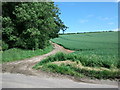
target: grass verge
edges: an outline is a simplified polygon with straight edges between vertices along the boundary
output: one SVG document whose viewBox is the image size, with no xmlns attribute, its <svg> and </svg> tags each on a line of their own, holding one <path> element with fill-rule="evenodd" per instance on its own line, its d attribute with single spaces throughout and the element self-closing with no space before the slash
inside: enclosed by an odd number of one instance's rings
<svg viewBox="0 0 120 90">
<path fill-rule="evenodd" d="M 83 77 L 83 75 L 77 72 L 73 69 L 72 69 L 68 66 L 64 66 L 66 65 L 62 64 L 59 66 L 56 64 L 49 63 L 44 65 L 43 65 L 41 69 L 44 71 L 56 73 L 64 74 L 65 75 L 69 75 L 77 77 Z M 38 67 L 37 69 L 39 69 Z"/>
<path fill-rule="evenodd" d="M 88 56 L 84 55 L 85 56 L 72 53 L 70 54 L 58 53 L 45 59 L 40 62 L 33 67 L 33 68 L 38 69 L 40 69 L 46 71 L 57 73 L 68 75 L 75 76 L 79 77 L 86 76 L 93 78 L 104 79 L 113 79 L 118 78 L 120 74 L 118 62 L 117 60 L 115 61 L 103 61 L 102 59 L 96 58 L 99 56 L 95 56 L 90 59 L 89 60 Z"/>
<path fill-rule="evenodd" d="M 53 50 L 53 49 L 52 45 L 49 46 L 43 49 L 33 50 L 35 51 L 31 50 L 26 50 L 15 48 L 11 48 L 13 49 L 6 50 L 0 53 L 2 53 L 2 62 L 5 63 L 3 62 L 8 62 L 13 61 L 20 60 L 33 57 L 36 56 L 45 54 Z"/>
</svg>

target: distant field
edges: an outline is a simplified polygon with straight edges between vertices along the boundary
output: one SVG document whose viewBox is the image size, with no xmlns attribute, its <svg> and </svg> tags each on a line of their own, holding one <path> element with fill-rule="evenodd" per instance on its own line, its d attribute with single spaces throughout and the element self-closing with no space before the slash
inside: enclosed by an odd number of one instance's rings
<svg viewBox="0 0 120 90">
<path fill-rule="evenodd" d="M 118 61 L 118 32 L 102 32 L 100 33 L 90 33 L 78 34 L 64 35 L 60 35 L 59 38 L 52 39 L 52 41 L 65 47 L 66 48 L 73 50 L 77 51 L 73 53 L 88 57 L 89 60 L 94 59 L 98 60 L 99 59 L 109 61 L 114 61 L 112 60 Z"/>
<path fill-rule="evenodd" d="M 106 49 L 110 49 L 108 50 L 112 49 L 110 50 L 116 49 L 114 50 L 118 49 L 118 33 L 116 32 L 103 32 L 101 33 L 92 33 L 78 34 L 64 35 L 60 35 L 59 38 L 52 39 L 52 41 L 61 45 L 65 47 L 66 48 L 74 50 L 93 50 Z"/>
</svg>

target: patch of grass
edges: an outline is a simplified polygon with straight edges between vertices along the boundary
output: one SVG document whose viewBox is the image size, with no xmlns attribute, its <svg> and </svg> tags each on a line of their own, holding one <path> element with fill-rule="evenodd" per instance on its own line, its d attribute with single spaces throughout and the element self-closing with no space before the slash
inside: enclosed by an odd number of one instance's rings
<svg viewBox="0 0 120 90">
<path fill-rule="evenodd" d="M 118 58 L 114 57 L 117 58 L 113 60 L 113 59 L 110 58 L 112 57 L 105 57 L 107 58 L 97 55 L 90 55 L 78 54 L 80 55 L 72 53 L 70 54 L 58 53 L 52 56 L 50 56 L 47 58 L 38 63 L 37 65 L 41 65 L 47 63 L 57 61 L 63 61 L 67 60 L 76 61 L 80 61 L 81 62 L 83 66 L 95 67 L 99 67 L 112 68 L 120 68 L 119 66 L 119 62 Z M 103 59 L 104 58 L 106 59 Z"/>
<path fill-rule="evenodd" d="M 2 51 L 0 51 L 0 65 L 2 62 Z"/>
<path fill-rule="evenodd" d="M 53 50 L 53 49 L 52 45 L 49 46 L 44 49 L 40 49 L 32 51 L 34 50 L 26 50 L 15 48 L 11 48 L 13 49 L 6 50 L 2 52 L 2 62 L 8 62 L 13 61 L 20 60 L 33 57 L 36 56 L 45 54 Z"/>
<path fill-rule="evenodd" d="M 54 73 L 58 73 L 66 75 L 69 75 L 77 77 L 83 77 L 83 75 L 75 71 L 73 70 L 75 69 L 71 69 L 69 66 L 61 65 L 59 66 L 55 64 L 48 63 L 48 64 L 43 65 L 41 69 L 44 71 L 53 72 Z"/>
<path fill-rule="evenodd" d="M 119 62 L 119 58 L 117 56 L 111 55 L 112 56 L 108 55 L 104 56 L 103 55 L 99 55 L 91 53 L 85 54 L 81 52 L 81 53 L 76 54 L 77 56 L 81 56 L 82 59 L 80 59 L 81 63 L 85 66 L 95 67 L 99 67 L 112 68 L 120 68 Z"/>
<path fill-rule="evenodd" d="M 102 78 L 106 79 L 110 78 L 114 79 L 112 78 L 117 78 L 119 76 L 120 72 L 120 71 L 115 71 L 113 70 L 118 69 L 118 64 L 119 63 L 116 58 L 116 61 L 112 61 L 112 60 L 110 61 L 99 59 L 98 56 L 94 56 L 93 58 L 89 59 L 89 57 L 84 55 L 84 56 L 72 53 L 70 54 L 58 53 L 45 59 L 40 62 L 33 67 L 33 68 L 37 69 L 41 69 L 47 71 L 49 71 L 57 73 L 65 74 L 69 75 L 74 76 L 78 75 L 78 77 L 80 73 L 80 75 L 82 74 L 86 76 L 92 77 L 100 79 Z M 85 67 L 90 66 L 88 67 L 102 68 L 100 67 L 105 68 L 110 70 L 97 70 L 99 71 L 92 69 L 93 70 L 83 68 L 79 68 L 73 65 L 68 65 L 70 64 L 64 65 L 66 64 L 60 65 L 56 65 L 51 62 L 60 61 L 65 61 L 67 60 L 71 60 L 69 61 L 76 62 L 78 64 L 80 63 L 81 64 Z M 73 75 L 73 73 L 74 71 L 75 75 Z"/>
<path fill-rule="evenodd" d="M 112 79 L 119 78 L 120 72 L 120 71 L 104 70 L 99 71 L 93 70 L 89 70 L 82 68 L 82 69 L 71 66 L 72 69 L 74 69 L 74 71 L 84 74 L 84 75 L 92 78 L 103 79 Z"/>
<path fill-rule="evenodd" d="M 61 52 L 58 53 L 54 55 L 50 56 L 48 56 L 48 57 L 37 64 L 35 65 L 39 65 L 37 66 L 51 62 L 58 61 L 64 61 L 66 59 L 65 56 L 67 54 L 65 54 Z"/>
</svg>

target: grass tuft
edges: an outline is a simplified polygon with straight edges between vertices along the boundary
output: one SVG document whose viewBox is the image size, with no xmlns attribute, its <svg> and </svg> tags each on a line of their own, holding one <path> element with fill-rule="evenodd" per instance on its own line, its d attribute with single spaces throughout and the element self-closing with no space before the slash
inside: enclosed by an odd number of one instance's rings
<svg viewBox="0 0 120 90">
<path fill-rule="evenodd" d="M 107 79 L 109 78 L 114 79 L 119 77 L 120 71 L 118 69 L 118 64 L 115 64 L 119 62 L 115 61 L 104 61 L 100 59 L 96 58 L 99 56 L 94 55 L 93 58 L 89 59 L 87 55 L 86 56 L 84 55 L 78 55 L 73 53 L 69 54 L 65 54 L 60 52 L 61 53 L 58 53 L 47 58 L 43 60 L 34 66 L 33 68 L 38 69 L 42 69 L 42 70 L 51 72 L 64 74 L 67 75 L 76 76 L 83 75 L 95 78 L 102 79 Z M 75 64 L 68 64 L 70 63 L 65 64 L 63 63 L 59 65 L 54 63 L 55 62 L 59 62 L 59 61 L 63 62 L 64 61 L 68 61 L 68 60 L 77 63 Z M 82 68 L 78 68 L 77 65 L 80 65 L 84 67 L 88 67 L 88 66 L 92 68 L 106 68 L 101 70 L 90 69 Z"/>
<path fill-rule="evenodd" d="M 33 50 L 35 51 L 31 50 L 26 50 L 15 48 L 11 48 L 13 49 L 6 50 L 2 52 L 2 62 L 5 63 L 3 62 L 8 62 L 13 61 L 20 60 L 33 57 L 36 56 L 45 54 L 53 50 L 53 49 L 52 45 L 49 46 L 43 49 Z"/>
</svg>

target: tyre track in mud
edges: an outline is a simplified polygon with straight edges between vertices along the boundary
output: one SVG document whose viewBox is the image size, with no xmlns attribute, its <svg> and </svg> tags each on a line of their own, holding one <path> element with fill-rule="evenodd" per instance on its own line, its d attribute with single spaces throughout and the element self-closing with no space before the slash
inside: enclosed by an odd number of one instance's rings
<svg viewBox="0 0 120 90">
<path fill-rule="evenodd" d="M 28 75 L 32 75 L 43 76 L 43 73 L 45 77 L 45 73 L 41 72 L 43 71 L 32 69 L 33 66 L 42 60 L 49 56 L 56 54 L 57 52 L 61 52 L 68 53 L 75 52 L 71 50 L 68 50 L 59 45 L 55 43 L 52 43 L 54 49 L 52 49 L 54 50 L 48 53 L 43 55 L 37 56 L 30 58 L 29 58 L 22 60 L 11 62 L 3 63 L 2 66 L 2 71 L 3 73 L 7 72 L 12 73 L 16 73 Z"/>
<path fill-rule="evenodd" d="M 64 78 L 68 78 L 74 80 L 72 81 L 80 82 L 89 83 L 100 84 L 104 84 L 102 83 L 106 84 L 106 83 L 110 85 L 117 85 L 117 82 L 116 81 L 112 81 L 108 80 L 109 81 L 105 80 L 92 80 L 89 78 L 76 78 L 69 76 L 58 74 L 55 73 L 54 75 L 54 73 L 46 72 L 40 70 L 36 70 L 32 68 L 33 66 L 42 60 L 48 57 L 49 56 L 56 54 L 58 52 L 70 53 L 74 52 L 74 51 L 66 49 L 59 45 L 55 43 L 53 43 L 51 42 L 53 46 L 54 49 L 50 52 L 46 54 L 38 56 L 37 56 L 30 58 L 29 58 L 22 60 L 12 62 L 2 63 L 4 64 L 0 65 L 0 69 L 2 66 L 2 73 L 21 74 L 32 76 L 36 76 L 42 78 L 46 77 L 49 78 L 51 77 L 54 78 L 52 77 L 61 78 L 59 79 Z"/>
</svg>

